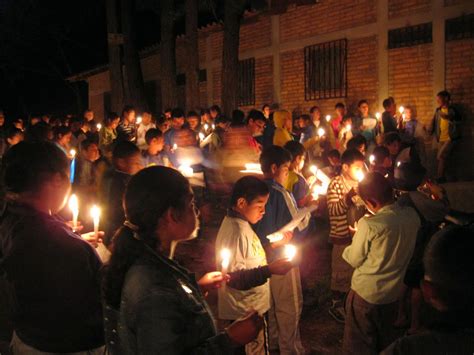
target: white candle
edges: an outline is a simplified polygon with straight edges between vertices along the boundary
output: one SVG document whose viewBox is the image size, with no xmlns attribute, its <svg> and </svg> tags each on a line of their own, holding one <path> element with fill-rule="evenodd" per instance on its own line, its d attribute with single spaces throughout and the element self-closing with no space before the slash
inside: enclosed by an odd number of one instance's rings
<svg viewBox="0 0 474 355">
<path fill-rule="evenodd" d="M 221 261 L 221 271 L 223 275 L 227 274 L 230 261 L 231 253 L 229 249 L 225 248 L 223 248 L 220 253 Z"/>
<path fill-rule="evenodd" d="M 100 131 L 102 127 L 102 126 L 99 122 L 96 126 L 97 130 Z"/>
<path fill-rule="evenodd" d="M 317 132 L 319 137 L 320 137 L 324 136 L 325 132 L 326 131 L 322 128 L 319 128 Z"/>
<path fill-rule="evenodd" d="M 78 224 L 78 220 L 79 208 L 78 199 L 76 195 L 74 194 L 72 194 L 69 199 L 69 207 L 72 213 L 73 231 L 76 231 Z"/>
<path fill-rule="evenodd" d="M 290 244 L 288 244 L 284 246 L 284 255 L 287 260 L 292 261 L 295 256 L 297 252 L 297 250 L 295 246 Z"/>
<path fill-rule="evenodd" d="M 375 162 L 375 156 L 374 155 L 370 155 L 369 160 L 370 164 L 374 164 Z"/>
<path fill-rule="evenodd" d="M 326 115 L 326 120 L 328 123 L 331 119 L 331 115 Z"/>
<path fill-rule="evenodd" d="M 99 230 L 99 224 L 101 211 L 99 207 L 97 205 L 93 205 L 90 212 L 91 214 L 92 220 L 93 218 L 94 232 L 96 234 L 98 234 Z"/>
</svg>

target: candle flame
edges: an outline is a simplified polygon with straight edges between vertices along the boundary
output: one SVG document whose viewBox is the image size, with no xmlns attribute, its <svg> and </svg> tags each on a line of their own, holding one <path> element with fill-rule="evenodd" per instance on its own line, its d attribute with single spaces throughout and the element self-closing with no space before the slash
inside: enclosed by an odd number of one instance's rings
<svg viewBox="0 0 474 355">
<path fill-rule="evenodd" d="M 315 175 L 316 175 L 318 169 L 316 165 L 311 165 L 309 169 L 312 174 Z"/>
<path fill-rule="evenodd" d="M 74 159 L 74 158 L 76 154 L 76 150 L 75 149 L 71 149 L 69 152 L 70 156 Z"/>
<path fill-rule="evenodd" d="M 222 262 L 221 264 L 223 269 L 227 269 L 229 265 L 230 261 L 231 253 L 229 249 L 225 248 L 221 250 L 220 255 Z"/>
<path fill-rule="evenodd" d="M 201 141 L 205 139 L 205 137 L 204 133 L 200 132 L 199 134 L 199 138 Z"/>
<path fill-rule="evenodd" d="M 294 258 L 297 252 L 297 250 L 295 246 L 290 244 L 286 244 L 284 248 L 284 252 L 285 258 L 286 258 L 290 261 Z"/>
<path fill-rule="evenodd" d="M 74 213 L 76 213 L 78 211 L 79 207 L 78 199 L 76 195 L 74 194 L 72 194 L 69 199 L 68 206 L 69 204 L 69 209 Z"/>
<path fill-rule="evenodd" d="M 324 136 L 325 132 L 326 131 L 322 128 L 319 128 L 318 131 L 318 136 L 320 137 Z"/>
<path fill-rule="evenodd" d="M 381 116 L 380 112 L 377 112 L 376 115 L 375 114 L 377 120 L 378 120 L 382 117 Z"/>
<path fill-rule="evenodd" d="M 102 126 L 99 122 L 96 126 L 97 130 L 100 131 L 102 127 Z"/>
<path fill-rule="evenodd" d="M 400 106 L 399 109 L 400 114 L 403 114 L 404 111 L 404 107 L 402 106 Z"/>
<path fill-rule="evenodd" d="M 374 155 L 370 155 L 369 160 L 370 164 L 374 164 L 375 162 L 375 156 Z"/>
<path fill-rule="evenodd" d="M 213 125 L 211 126 L 214 131 L 215 128 L 215 124 L 211 124 Z"/>
<path fill-rule="evenodd" d="M 136 124 L 141 124 L 142 121 L 142 117 L 140 116 L 138 116 L 136 120 Z"/>
<path fill-rule="evenodd" d="M 208 124 L 204 124 L 204 129 L 207 131 L 209 129 L 209 125 Z"/>
<path fill-rule="evenodd" d="M 175 142 L 175 145 L 174 143 L 172 149 L 175 150 L 179 147 L 178 146 Z"/>
<path fill-rule="evenodd" d="M 95 220 L 99 218 L 101 214 L 101 210 L 100 209 L 97 205 L 93 205 L 91 208 L 90 213 L 92 218 Z"/>
<path fill-rule="evenodd" d="M 326 115 L 326 120 L 328 123 L 331 119 L 331 115 Z"/>
<path fill-rule="evenodd" d="M 351 125 L 349 124 L 347 125 L 346 126 L 346 131 L 351 131 Z"/>
<path fill-rule="evenodd" d="M 356 179 L 360 182 L 365 178 L 365 174 L 361 171 L 360 170 L 356 172 Z"/>
</svg>

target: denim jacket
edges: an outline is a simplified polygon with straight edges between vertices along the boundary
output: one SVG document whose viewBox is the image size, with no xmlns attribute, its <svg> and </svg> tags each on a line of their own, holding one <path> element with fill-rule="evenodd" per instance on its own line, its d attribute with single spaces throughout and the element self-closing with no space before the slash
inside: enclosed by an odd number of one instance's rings
<svg viewBox="0 0 474 355">
<path fill-rule="evenodd" d="M 117 338 L 111 340 L 107 339 L 108 345 L 116 349 L 118 354 L 222 354 L 232 351 L 231 341 L 225 333 L 217 333 L 210 310 L 193 275 L 173 261 L 166 258 L 148 247 L 127 272 L 122 290 L 122 295 L 120 309 L 116 315 L 118 319 L 118 327 L 116 332 L 105 329 L 107 335 L 116 334 Z"/>
</svg>

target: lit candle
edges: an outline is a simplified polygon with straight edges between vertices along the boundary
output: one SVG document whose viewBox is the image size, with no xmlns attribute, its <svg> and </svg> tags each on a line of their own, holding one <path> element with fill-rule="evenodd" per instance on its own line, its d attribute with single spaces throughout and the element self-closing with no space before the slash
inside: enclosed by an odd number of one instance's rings
<svg viewBox="0 0 474 355">
<path fill-rule="evenodd" d="M 73 231 L 76 231 L 78 224 L 78 220 L 79 208 L 78 199 L 76 195 L 74 194 L 72 194 L 69 199 L 69 203 L 68 203 L 70 211 L 71 209 L 72 215 Z"/>
<path fill-rule="evenodd" d="M 290 244 L 286 244 L 284 247 L 284 255 L 287 260 L 292 261 L 295 256 L 297 252 L 297 250 L 295 246 Z"/>
<path fill-rule="evenodd" d="M 346 126 L 346 132 L 352 131 L 351 130 L 351 126 L 352 125 L 348 124 Z"/>
<path fill-rule="evenodd" d="M 400 114 L 403 114 L 404 112 L 404 107 L 402 106 L 400 106 L 399 109 Z"/>
<path fill-rule="evenodd" d="M 375 162 L 375 156 L 374 155 L 370 155 L 369 160 L 370 164 L 374 164 Z"/>
<path fill-rule="evenodd" d="M 381 116 L 380 112 L 377 112 L 376 115 L 375 114 L 377 120 L 380 120 Z"/>
<path fill-rule="evenodd" d="M 326 131 L 322 128 L 319 128 L 317 132 L 319 137 L 320 137 L 324 136 L 325 132 Z"/>
<path fill-rule="evenodd" d="M 318 168 L 317 170 L 317 166 L 313 165 L 311 165 L 309 169 L 312 174 L 315 175 L 316 175 Z"/>
<path fill-rule="evenodd" d="M 99 224 L 101 211 L 99 207 L 97 205 L 93 205 L 90 212 L 91 216 L 93 220 L 94 230 L 94 234 L 98 234 L 99 230 Z"/>
<path fill-rule="evenodd" d="M 96 126 L 97 130 L 100 131 L 102 127 L 102 126 L 99 122 Z"/>
<path fill-rule="evenodd" d="M 138 116 L 136 120 L 136 124 L 139 125 L 140 125 L 142 121 L 142 117 L 140 116 Z"/>
<path fill-rule="evenodd" d="M 358 170 L 356 173 L 356 179 L 360 182 L 364 179 L 365 175 L 364 174 L 361 170 Z"/>
<path fill-rule="evenodd" d="M 205 134 L 201 132 L 200 132 L 198 136 L 199 136 L 199 138 L 201 141 L 205 139 Z"/>
<path fill-rule="evenodd" d="M 70 157 L 71 155 L 70 173 L 70 182 L 71 184 L 74 183 L 75 173 L 75 160 L 76 150 L 72 149 L 69 151 Z"/>
<path fill-rule="evenodd" d="M 184 177 L 188 178 L 193 177 L 194 172 L 192 167 L 188 165 L 184 165 L 184 164 L 180 166 L 179 167 L 178 169 Z"/>
<path fill-rule="evenodd" d="M 326 115 L 326 120 L 328 123 L 331 119 L 331 115 Z"/>
<path fill-rule="evenodd" d="M 205 126 L 204 127 L 204 128 L 206 132 L 209 128 L 209 125 L 207 123 L 203 125 Z"/>
<path fill-rule="evenodd" d="M 176 150 L 178 147 L 179 146 L 175 143 L 174 145 L 173 143 L 172 150 Z"/>
<path fill-rule="evenodd" d="M 401 163 L 399 160 L 397 163 L 397 167 L 400 167 Z"/>
<path fill-rule="evenodd" d="M 212 124 L 211 128 L 212 126 L 212 130 L 215 130 L 215 124 Z"/>
</svg>

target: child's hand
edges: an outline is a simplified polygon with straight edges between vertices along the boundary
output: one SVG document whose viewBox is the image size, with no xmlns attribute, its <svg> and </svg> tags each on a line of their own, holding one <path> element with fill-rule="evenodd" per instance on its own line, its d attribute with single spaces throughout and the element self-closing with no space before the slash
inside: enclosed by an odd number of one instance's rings
<svg viewBox="0 0 474 355">
<path fill-rule="evenodd" d="M 95 248 L 97 248 L 98 244 L 101 243 L 102 243 L 102 239 L 104 235 L 104 232 L 102 231 L 97 232 L 99 233 L 92 232 L 81 234 L 81 237 Z"/>
<path fill-rule="evenodd" d="M 287 259 L 279 259 L 267 265 L 272 275 L 273 274 L 280 275 L 284 275 L 290 271 L 293 266 L 292 262 Z"/>
<path fill-rule="evenodd" d="M 348 227 L 352 237 L 357 231 L 358 229 L 358 224 L 357 220 L 354 224 L 354 226 L 353 228 L 350 224 Z"/>
<path fill-rule="evenodd" d="M 214 271 L 212 272 L 207 273 L 197 281 L 198 284 L 203 292 L 204 293 L 205 293 L 213 289 L 215 289 L 220 288 L 223 282 L 223 281 L 228 282 L 230 278 L 228 274 L 224 275 L 219 271 Z"/>
</svg>

